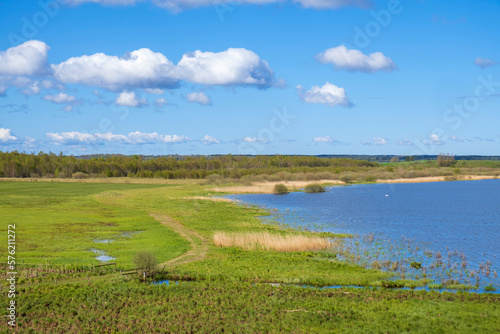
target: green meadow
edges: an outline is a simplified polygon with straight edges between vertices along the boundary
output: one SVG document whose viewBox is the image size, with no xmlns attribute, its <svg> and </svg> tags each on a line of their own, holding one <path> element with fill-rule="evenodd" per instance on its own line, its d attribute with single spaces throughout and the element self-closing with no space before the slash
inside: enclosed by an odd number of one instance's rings
<svg viewBox="0 0 500 334">
<path fill-rule="evenodd" d="M 293 230 L 282 226 L 263 224 L 258 217 L 268 213 L 263 210 L 226 201 L 211 200 L 213 185 L 190 182 L 163 184 L 145 184 L 89 182 L 0 182 L 2 233 L 6 234 L 7 225 L 16 224 L 16 256 L 19 268 L 43 264 L 45 272 L 38 278 L 18 277 L 18 332 L 49 333 L 90 333 L 94 332 L 125 333 L 149 332 L 170 333 L 197 332 L 351 332 L 356 333 L 377 332 L 466 333 L 499 332 L 499 294 L 445 293 L 380 288 L 381 283 L 390 278 L 390 273 L 361 267 L 339 259 L 333 250 L 284 252 L 260 250 L 246 250 L 236 247 L 216 247 L 212 239 L 215 232 L 265 232 L 283 235 L 290 234 L 313 235 L 313 232 Z M 152 285 L 133 275 L 127 279 L 112 270 L 95 273 L 88 267 L 99 263 L 91 249 L 98 249 L 115 258 L 119 270 L 133 269 L 132 257 L 139 251 L 147 250 L 155 255 L 171 285 Z M 356 285 L 367 288 L 321 289 L 302 286 Z M 6 247 L 2 247 L 1 257 L 7 259 Z M 340 242 L 347 236 L 332 236 Z M 5 309 L 7 300 L 3 298 L 1 306 Z M 7 325 L 4 321 L 2 332 L 7 332 Z"/>
</svg>

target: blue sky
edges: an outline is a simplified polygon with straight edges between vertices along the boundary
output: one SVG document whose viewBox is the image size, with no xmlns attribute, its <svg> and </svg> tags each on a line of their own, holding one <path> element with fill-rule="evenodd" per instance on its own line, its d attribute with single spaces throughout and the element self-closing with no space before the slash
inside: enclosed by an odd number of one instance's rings
<svg viewBox="0 0 500 334">
<path fill-rule="evenodd" d="M 75 155 L 97 153 L 154 154 L 435 154 L 442 153 L 500 155 L 500 68 L 500 1 L 318 0 L 243 0 L 236 2 L 217 0 L 67 0 L 9 1 L 0 2 L 0 150 L 30 152 L 49 151 Z"/>
</svg>

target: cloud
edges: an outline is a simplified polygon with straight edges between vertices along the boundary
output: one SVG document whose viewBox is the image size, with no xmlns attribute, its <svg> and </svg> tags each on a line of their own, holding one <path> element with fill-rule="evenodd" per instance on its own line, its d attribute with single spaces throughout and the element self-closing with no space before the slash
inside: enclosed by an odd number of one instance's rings
<svg viewBox="0 0 500 334">
<path fill-rule="evenodd" d="M 205 135 L 205 136 L 201 138 L 201 142 L 208 145 L 211 144 L 219 144 L 220 142 L 220 141 L 213 137 L 208 135 Z"/>
<path fill-rule="evenodd" d="M 474 62 L 477 65 L 482 69 L 499 64 L 499 62 L 495 60 L 491 59 L 481 58 L 483 57 L 477 57 Z"/>
<path fill-rule="evenodd" d="M 146 48 L 130 52 L 123 57 L 111 56 L 102 53 L 98 53 L 90 56 L 73 57 L 57 65 L 51 65 L 54 71 L 55 78 L 61 82 L 68 84 L 79 84 L 103 88 L 112 91 L 116 91 L 135 88 L 160 88 L 164 87 L 173 88 L 178 86 L 178 80 L 169 75 L 174 67 L 173 63 L 160 53 L 156 53 Z"/>
<path fill-rule="evenodd" d="M 257 143 L 255 142 L 263 143 L 267 143 L 268 141 L 269 140 L 265 138 L 253 137 L 245 137 L 241 140 L 244 142 L 249 143 Z"/>
<path fill-rule="evenodd" d="M 186 99 L 187 101 L 192 103 L 196 103 L 207 106 L 212 104 L 210 99 L 205 93 L 201 92 L 193 92 L 186 95 Z"/>
<path fill-rule="evenodd" d="M 372 0 L 293 0 L 293 2 L 301 4 L 304 8 L 325 9 L 335 9 L 348 6 L 353 6 L 362 8 L 366 9 L 372 6 Z"/>
<path fill-rule="evenodd" d="M 0 142 L 5 143 L 16 141 L 18 140 L 18 138 L 12 135 L 11 132 L 13 130 L 5 128 L 0 128 Z"/>
<path fill-rule="evenodd" d="M 411 140 L 405 139 L 400 139 L 397 143 L 397 145 L 404 146 L 409 146 L 413 145 L 413 142 Z"/>
<path fill-rule="evenodd" d="M 232 48 L 218 53 L 197 51 L 184 54 L 176 66 L 162 54 L 145 48 L 130 52 L 123 57 L 111 56 L 101 53 L 88 56 L 73 57 L 57 65 L 51 65 L 56 79 L 65 84 L 79 84 L 102 88 L 112 91 L 129 90 L 143 88 L 149 93 L 161 94 L 164 88 L 178 88 L 181 80 L 196 84 L 230 86 L 238 85 L 243 86 L 254 86 L 262 88 L 266 88 L 275 84 L 274 72 L 270 68 L 268 63 L 252 51 L 241 48 Z"/>
<path fill-rule="evenodd" d="M 62 92 L 55 95 L 46 95 L 43 99 L 51 102 L 60 104 L 63 103 L 71 103 L 76 101 L 76 97 L 72 96 Z"/>
<path fill-rule="evenodd" d="M 165 91 L 163 89 L 155 88 L 147 88 L 144 90 L 146 93 L 158 95 L 163 95 Z"/>
<path fill-rule="evenodd" d="M 59 1 L 66 4 L 73 5 L 79 5 L 85 3 L 97 3 L 106 6 L 119 6 L 119 5 L 123 6 L 134 5 L 139 2 L 143 2 L 145 0 L 57 0 Z"/>
<path fill-rule="evenodd" d="M 166 105 L 168 105 L 168 101 L 164 98 L 157 98 L 159 99 L 155 99 L 154 105 L 159 108 L 161 108 Z"/>
<path fill-rule="evenodd" d="M 54 144 L 63 145 L 78 145 L 99 144 L 103 144 L 107 142 L 112 142 L 136 145 L 141 144 L 174 143 L 183 143 L 190 140 L 188 137 L 176 135 L 162 135 L 155 132 L 153 133 L 144 133 L 138 131 L 134 132 L 131 132 L 127 135 L 108 133 L 98 133 L 92 134 L 76 132 L 50 133 L 46 133 L 46 135 Z"/>
<path fill-rule="evenodd" d="M 444 141 L 436 134 L 433 134 L 429 135 L 428 139 L 421 140 L 423 141 L 421 142 L 427 145 L 440 145 L 444 144 Z"/>
<path fill-rule="evenodd" d="M 333 138 L 329 136 L 324 136 L 326 137 L 317 137 L 313 138 L 313 141 L 318 142 L 323 142 L 330 143 L 334 142 L 334 139 Z"/>
<path fill-rule="evenodd" d="M 230 48 L 227 50 L 219 53 L 197 51 L 184 54 L 182 58 L 173 71 L 173 75 L 177 78 L 193 83 L 208 85 L 217 85 L 226 86 L 231 85 L 256 86 L 264 88 L 272 86 L 275 82 L 274 73 L 270 68 L 267 62 L 251 51 L 243 48 Z"/>
<path fill-rule="evenodd" d="M 137 98 L 134 92 L 128 92 L 124 91 L 116 98 L 115 103 L 120 106 L 136 107 L 143 106 L 148 104 L 146 100 L 144 99 L 137 99 Z"/>
<path fill-rule="evenodd" d="M 50 48 L 48 45 L 43 42 L 35 40 L 30 40 L 18 46 L 12 47 L 4 51 L 0 51 L 0 76 L 24 76 L 41 75 L 46 73 L 48 68 L 47 59 L 47 53 Z"/>
<path fill-rule="evenodd" d="M 361 143 L 364 145 L 386 145 L 390 143 L 389 141 L 381 137 L 373 137 L 372 140 L 368 141 L 362 141 Z"/>
<path fill-rule="evenodd" d="M 326 82 L 322 87 L 314 86 L 310 89 L 306 91 L 299 85 L 296 87 L 299 95 L 302 100 L 309 103 L 317 103 L 326 104 L 332 107 L 339 105 L 346 107 L 350 107 L 351 103 L 348 97 L 346 96 L 345 89 L 338 87 L 333 84 Z"/>
<path fill-rule="evenodd" d="M 371 0 L 294 0 L 290 2 L 301 4 L 304 8 L 325 9 L 335 9 L 347 6 L 354 6 L 362 8 L 369 8 L 373 5 Z M 188 9 L 201 7 L 222 5 L 226 3 L 219 0 L 151 0 L 150 2 L 154 5 L 163 8 L 165 8 L 173 12 L 177 12 Z M 97 3 L 110 6 L 117 5 L 130 6 L 140 2 L 147 2 L 144 0 L 59 0 L 64 3 L 72 5 L 79 5 L 85 3 Z M 285 0 L 240 0 L 233 2 L 236 4 L 252 4 L 259 5 L 285 2 Z"/>
<path fill-rule="evenodd" d="M 386 57 L 380 52 L 371 53 L 370 55 L 366 55 L 357 50 L 348 49 L 343 45 L 342 45 L 328 49 L 323 52 L 316 55 L 316 59 L 323 64 L 332 63 L 336 70 L 346 70 L 352 72 L 357 72 L 372 73 L 382 71 L 391 72 L 397 69 L 397 67 L 390 58 Z"/>
</svg>

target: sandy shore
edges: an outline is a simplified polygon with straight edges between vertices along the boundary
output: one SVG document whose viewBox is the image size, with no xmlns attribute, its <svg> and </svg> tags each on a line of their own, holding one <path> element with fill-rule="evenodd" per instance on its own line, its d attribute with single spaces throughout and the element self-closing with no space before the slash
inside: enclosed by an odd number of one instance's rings
<svg viewBox="0 0 500 334">
<path fill-rule="evenodd" d="M 295 191 L 306 186 L 307 185 L 312 183 L 329 184 L 336 184 L 341 185 L 345 183 L 338 180 L 319 180 L 317 181 L 287 181 L 267 182 L 263 182 L 255 183 L 251 185 L 243 185 L 223 187 L 217 187 L 212 189 L 213 191 L 218 192 L 227 192 L 236 194 L 253 193 L 273 193 L 274 186 L 277 184 L 283 184 L 288 187 L 290 191 Z"/>
</svg>

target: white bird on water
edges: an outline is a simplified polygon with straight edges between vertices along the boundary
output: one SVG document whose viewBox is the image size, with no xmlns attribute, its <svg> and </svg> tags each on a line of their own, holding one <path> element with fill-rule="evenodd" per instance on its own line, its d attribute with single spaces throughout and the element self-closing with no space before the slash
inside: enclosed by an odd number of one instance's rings
<svg viewBox="0 0 500 334">
<path fill-rule="evenodd" d="M 386 194 L 385 196 L 388 197 L 390 195 Z"/>
</svg>

